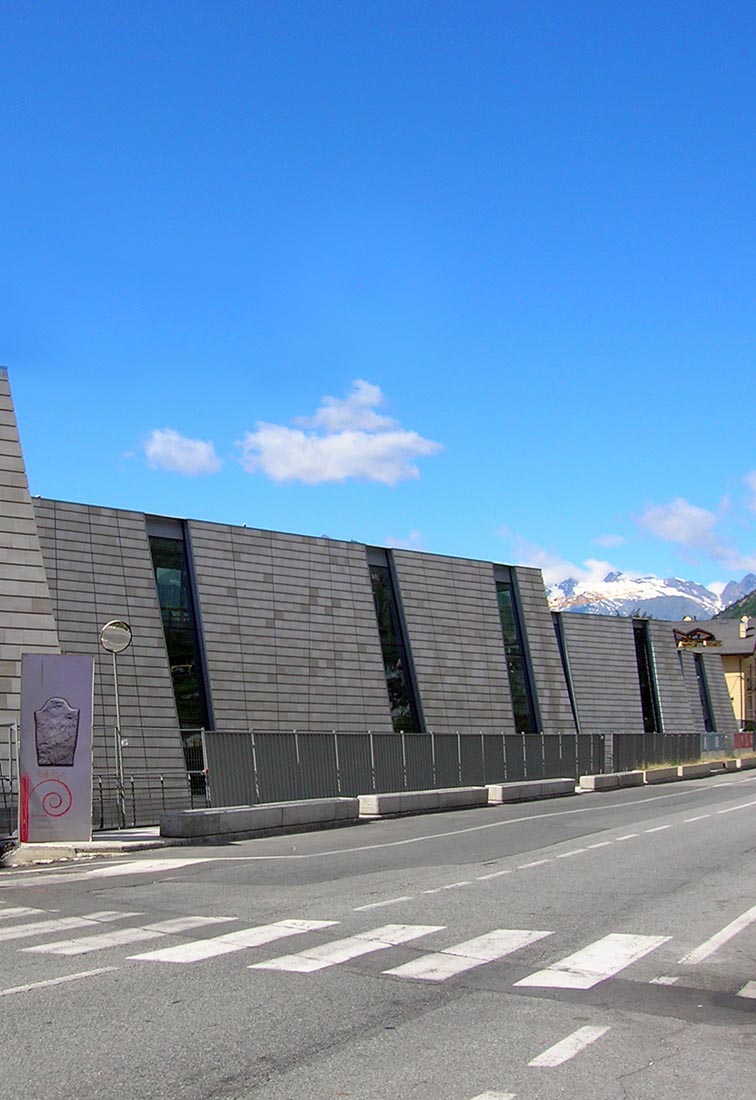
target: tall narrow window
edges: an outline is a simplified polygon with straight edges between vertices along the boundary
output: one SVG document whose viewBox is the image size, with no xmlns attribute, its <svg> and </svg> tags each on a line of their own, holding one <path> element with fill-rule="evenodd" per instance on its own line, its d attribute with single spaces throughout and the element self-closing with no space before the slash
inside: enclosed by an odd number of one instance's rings
<svg viewBox="0 0 756 1100">
<path fill-rule="evenodd" d="M 697 652 L 694 655 L 694 660 L 695 670 L 704 721 L 704 728 L 707 733 L 715 731 L 715 725 L 713 717 L 713 712 L 704 663 L 702 654 Z"/>
<path fill-rule="evenodd" d="M 662 733 L 661 717 L 656 682 L 648 620 L 633 620 L 634 636 L 638 677 L 639 681 L 644 727 L 644 733 Z"/>
<path fill-rule="evenodd" d="M 393 728 L 395 732 L 416 732 L 420 731 L 419 715 L 409 657 L 409 650 L 406 642 L 392 575 L 386 551 L 370 548 L 368 552 L 368 561 L 387 686 Z"/>
<path fill-rule="evenodd" d="M 496 592 L 515 722 L 517 731 L 528 733 L 538 732 L 535 698 L 519 612 L 515 583 L 508 568 L 495 565 Z"/>
<path fill-rule="evenodd" d="M 552 616 L 562 667 L 567 687 L 570 704 L 576 731 L 580 734 L 580 725 L 577 704 L 564 631 L 564 624 L 561 612 L 553 612 Z"/>
<path fill-rule="evenodd" d="M 190 575 L 184 538 L 166 537 L 161 534 L 149 534 L 150 546 L 179 722 L 182 730 L 199 729 L 208 725 L 208 711 Z"/>
</svg>

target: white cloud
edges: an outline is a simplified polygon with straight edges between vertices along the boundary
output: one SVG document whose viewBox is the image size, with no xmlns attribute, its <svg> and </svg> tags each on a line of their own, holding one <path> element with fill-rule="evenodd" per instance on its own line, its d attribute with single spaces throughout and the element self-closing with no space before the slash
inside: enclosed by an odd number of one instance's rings
<svg viewBox="0 0 756 1100">
<path fill-rule="evenodd" d="M 717 520 L 715 513 L 691 504 L 683 498 L 677 498 L 664 505 L 651 506 L 639 517 L 638 523 L 657 537 L 695 549 L 713 551 L 717 546 L 714 531 Z"/>
<path fill-rule="evenodd" d="M 426 549 L 425 540 L 421 532 L 414 528 L 405 538 L 393 537 L 389 537 L 386 541 L 387 545 L 393 548 L 411 550 L 422 550 Z"/>
<path fill-rule="evenodd" d="M 613 548 L 624 544 L 626 540 L 623 536 L 609 533 L 598 537 L 593 540 L 596 544 L 606 548 Z"/>
<path fill-rule="evenodd" d="M 705 585 L 705 587 L 712 591 L 715 595 L 720 596 L 726 586 L 726 582 L 720 581 L 714 581 Z"/>
<path fill-rule="evenodd" d="M 345 398 L 341 399 L 330 396 L 323 397 L 319 408 L 312 417 L 296 417 L 293 422 L 306 427 L 319 427 L 330 433 L 348 430 L 380 431 L 396 426 L 396 421 L 375 412 L 374 408 L 383 404 L 385 399 L 379 387 L 358 378 L 353 384 L 352 392 Z"/>
<path fill-rule="evenodd" d="M 144 446 L 144 451 L 150 468 L 168 470 L 192 476 L 218 472 L 221 467 L 221 462 L 216 453 L 212 442 L 188 438 L 173 429 L 168 428 L 154 430 L 148 438 Z"/>
<path fill-rule="evenodd" d="M 397 422 L 374 411 L 375 406 L 382 404 L 384 399 L 379 387 L 357 379 L 351 392 L 344 400 L 326 396 L 312 418 L 298 418 L 293 422 L 314 429 L 309 431 L 261 421 L 240 442 L 243 468 L 251 473 L 261 471 L 275 481 L 296 480 L 311 484 L 358 478 L 393 485 L 403 480 L 420 477 L 414 459 L 436 453 L 442 448 L 440 444 L 424 438 L 416 432 L 403 429 Z"/>
</svg>

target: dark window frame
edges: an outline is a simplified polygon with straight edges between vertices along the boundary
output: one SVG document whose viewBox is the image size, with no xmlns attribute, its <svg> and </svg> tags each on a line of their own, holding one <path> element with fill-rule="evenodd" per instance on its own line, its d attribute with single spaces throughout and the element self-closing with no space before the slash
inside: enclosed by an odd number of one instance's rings
<svg viewBox="0 0 756 1100">
<path fill-rule="evenodd" d="M 379 637 L 392 725 L 395 733 L 420 733 L 424 728 L 423 718 L 416 678 L 405 622 L 398 581 L 391 553 L 381 548 L 367 547 L 368 571 L 376 616 L 376 624 Z M 380 605 L 382 593 L 389 607 L 382 609 Z"/>
<path fill-rule="evenodd" d="M 518 733 L 539 733 L 542 726 L 534 680 L 532 662 L 523 620 L 519 589 L 514 571 L 506 566 L 495 565 L 493 570 L 500 626 L 502 634 L 514 721 Z"/>
<path fill-rule="evenodd" d="M 644 733 L 663 733 L 663 726 L 654 658 L 650 630 L 649 619 L 633 619 L 633 629 L 637 671 L 644 728 Z"/>
</svg>

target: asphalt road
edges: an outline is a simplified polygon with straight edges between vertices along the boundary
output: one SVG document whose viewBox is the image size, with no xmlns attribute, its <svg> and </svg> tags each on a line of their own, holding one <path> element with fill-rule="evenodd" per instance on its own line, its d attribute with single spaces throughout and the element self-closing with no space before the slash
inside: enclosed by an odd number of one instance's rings
<svg viewBox="0 0 756 1100">
<path fill-rule="evenodd" d="M 631 1100 L 684 1097 L 751 1100 L 756 1092 L 756 775 L 732 774 L 712 779 L 533 803 L 379 822 L 352 828 L 209 847 L 171 849 L 127 860 L 0 872 L 0 1097 L 29 1100 L 170 1098 L 174 1100 L 544 1100 L 562 1097 Z"/>
</svg>

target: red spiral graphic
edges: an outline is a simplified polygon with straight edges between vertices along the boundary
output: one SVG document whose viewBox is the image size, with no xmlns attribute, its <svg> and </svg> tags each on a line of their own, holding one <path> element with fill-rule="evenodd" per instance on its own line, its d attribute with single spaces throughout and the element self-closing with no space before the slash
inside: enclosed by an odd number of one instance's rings
<svg viewBox="0 0 756 1100">
<path fill-rule="evenodd" d="M 47 816 L 56 818 L 64 816 L 70 809 L 73 803 L 73 796 L 71 790 L 61 779 L 46 779 L 35 785 L 28 794 L 30 798 L 41 788 L 48 786 L 54 788 L 38 794 L 43 812 Z"/>
</svg>

